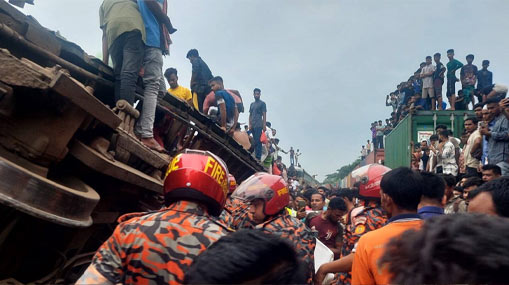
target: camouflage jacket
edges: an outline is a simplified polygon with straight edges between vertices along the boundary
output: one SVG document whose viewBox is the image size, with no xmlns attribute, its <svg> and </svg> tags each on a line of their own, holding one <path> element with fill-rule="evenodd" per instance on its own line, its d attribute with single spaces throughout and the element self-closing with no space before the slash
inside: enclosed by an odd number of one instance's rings
<svg viewBox="0 0 509 285">
<path fill-rule="evenodd" d="M 286 212 L 278 215 L 264 223 L 257 225 L 256 228 L 270 234 L 274 234 L 288 241 L 295 246 L 296 251 L 299 258 L 306 266 L 308 269 L 308 283 L 312 282 L 313 274 L 314 276 L 314 251 L 316 243 L 316 235 L 300 221 L 296 218 L 287 215 Z"/>
<path fill-rule="evenodd" d="M 369 202 L 367 205 L 354 208 L 348 214 L 343 239 L 343 245 L 341 251 L 341 257 L 349 255 L 360 238 L 361 236 L 370 231 L 380 228 L 386 224 L 387 218 L 381 207 L 374 202 Z M 339 284 L 351 284 L 351 273 L 339 273 Z"/>
<path fill-rule="evenodd" d="M 91 265 L 77 283 L 82 284 L 102 283 L 143 284 L 179 284 L 183 282 L 186 269 L 200 253 L 221 237 L 228 233 L 226 228 L 211 219 L 200 205 L 191 202 L 179 201 L 157 212 L 128 214 L 119 218 L 120 223 L 116 228 L 111 236 L 98 250 L 94 257 Z"/>
</svg>

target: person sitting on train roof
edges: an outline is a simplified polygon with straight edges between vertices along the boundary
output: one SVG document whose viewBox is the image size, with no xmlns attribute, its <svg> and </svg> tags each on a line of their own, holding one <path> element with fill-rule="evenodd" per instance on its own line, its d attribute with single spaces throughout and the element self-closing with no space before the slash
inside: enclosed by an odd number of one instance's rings
<svg viewBox="0 0 509 285">
<path fill-rule="evenodd" d="M 209 85 L 215 95 L 216 100 L 216 104 L 218 107 L 219 116 L 220 120 L 220 127 L 226 132 L 233 135 L 237 122 L 239 113 L 233 97 L 224 89 L 223 80 L 220 76 L 216 76 L 209 81 Z"/>
</svg>

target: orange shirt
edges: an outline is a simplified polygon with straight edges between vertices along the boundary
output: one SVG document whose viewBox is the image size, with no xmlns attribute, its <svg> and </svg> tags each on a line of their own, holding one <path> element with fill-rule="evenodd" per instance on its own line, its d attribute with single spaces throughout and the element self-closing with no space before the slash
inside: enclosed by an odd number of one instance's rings
<svg viewBox="0 0 509 285">
<path fill-rule="evenodd" d="M 367 233 L 360 238 L 357 246 L 352 267 L 352 285 L 363 284 L 390 284 L 391 276 L 386 268 L 379 268 L 378 263 L 379 260 L 385 251 L 385 245 L 389 242 L 391 238 L 398 236 L 407 230 L 420 228 L 422 224 L 422 220 L 414 219 L 400 219 L 392 222 L 381 228 Z"/>
</svg>

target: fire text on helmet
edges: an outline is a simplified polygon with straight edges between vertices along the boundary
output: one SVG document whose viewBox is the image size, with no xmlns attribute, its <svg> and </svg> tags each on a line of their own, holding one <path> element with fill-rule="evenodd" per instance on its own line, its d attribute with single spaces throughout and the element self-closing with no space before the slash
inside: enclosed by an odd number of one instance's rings
<svg viewBox="0 0 509 285">
<path fill-rule="evenodd" d="M 208 157 L 208 159 L 204 169 L 204 172 L 208 174 L 214 179 L 216 180 L 223 190 L 226 196 L 228 192 L 228 190 L 227 175 L 221 164 L 218 161 L 211 157 Z"/>
</svg>

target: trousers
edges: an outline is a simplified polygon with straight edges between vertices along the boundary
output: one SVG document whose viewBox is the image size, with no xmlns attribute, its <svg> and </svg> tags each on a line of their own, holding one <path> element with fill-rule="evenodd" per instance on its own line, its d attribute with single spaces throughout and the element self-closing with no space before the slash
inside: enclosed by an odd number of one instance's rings
<svg viewBox="0 0 509 285">
<path fill-rule="evenodd" d="M 153 128 L 155 117 L 155 112 L 157 104 L 158 94 L 159 93 L 162 75 L 162 65 L 163 67 L 162 51 L 160 48 L 150 47 L 145 47 L 145 53 L 143 61 L 144 74 L 143 79 L 144 86 L 143 103 L 141 114 L 136 126 L 136 132 L 143 138 L 153 138 Z"/>
</svg>

